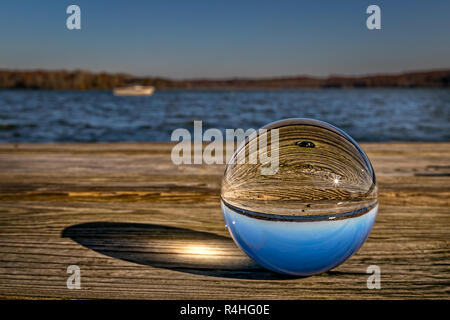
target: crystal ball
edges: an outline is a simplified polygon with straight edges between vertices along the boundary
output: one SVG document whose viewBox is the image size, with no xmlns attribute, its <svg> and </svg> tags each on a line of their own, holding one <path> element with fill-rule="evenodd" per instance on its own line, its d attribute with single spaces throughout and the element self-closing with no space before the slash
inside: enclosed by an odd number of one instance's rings
<svg viewBox="0 0 450 320">
<path fill-rule="evenodd" d="M 358 144 L 345 132 L 326 122 L 310 119 L 295 118 L 278 121 L 269 124 L 249 136 L 240 144 L 227 164 L 222 182 L 221 195 L 221 204 L 226 227 L 237 245 L 251 258 L 265 268 L 284 274 L 304 276 L 325 272 L 343 263 L 361 247 L 368 236 L 376 218 L 378 207 L 376 177 L 368 157 Z"/>
</svg>

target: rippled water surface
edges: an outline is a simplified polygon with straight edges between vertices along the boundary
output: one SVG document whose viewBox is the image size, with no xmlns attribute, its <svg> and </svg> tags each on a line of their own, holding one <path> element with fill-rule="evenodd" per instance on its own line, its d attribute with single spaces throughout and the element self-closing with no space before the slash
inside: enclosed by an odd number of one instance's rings
<svg viewBox="0 0 450 320">
<path fill-rule="evenodd" d="M 192 132 L 194 120 L 203 120 L 203 129 L 212 128 L 224 129 L 229 128 L 259 128 L 270 122 L 284 118 L 303 117 L 319 119 L 330 123 L 344 130 L 359 142 L 374 141 L 450 141 L 450 89 L 380 89 L 334 90 L 325 90 L 275 91 L 160 91 L 149 97 L 116 97 L 106 91 L 26 91 L 0 90 L 0 141 L 19 142 L 84 142 L 107 141 L 169 141 L 173 130 L 177 128 L 187 128 Z"/>
</svg>

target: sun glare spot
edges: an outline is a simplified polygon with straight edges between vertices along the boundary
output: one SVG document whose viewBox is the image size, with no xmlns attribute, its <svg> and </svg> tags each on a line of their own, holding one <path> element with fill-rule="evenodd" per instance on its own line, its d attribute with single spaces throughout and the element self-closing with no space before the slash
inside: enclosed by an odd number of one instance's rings
<svg viewBox="0 0 450 320">
<path fill-rule="evenodd" d="M 183 253 L 187 254 L 196 255 L 214 255 L 218 254 L 217 250 L 205 246 L 195 245 L 189 245 L 191 246 L 187 246 L 183 252 Z"/>
</svg>

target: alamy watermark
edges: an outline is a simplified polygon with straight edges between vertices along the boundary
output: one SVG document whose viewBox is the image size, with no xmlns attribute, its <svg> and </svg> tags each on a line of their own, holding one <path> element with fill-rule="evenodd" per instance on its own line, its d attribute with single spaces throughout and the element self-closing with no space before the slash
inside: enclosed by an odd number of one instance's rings
<svg viewBox="0 0 450 320">
<path fill-rule="evenodd" d="M 72 30 L 81 30 L 81 8 L 77 5 L 73 4 L 66 7 L 66 14 L 70 15 L 66 18 L 66 25 L 67 29 Z M 366 14 L 370 14 L 369 15 L 366 20 L 366 27 L 370 30 L 381 30 L 381 8 L 377 5 L 369 5 L 366 10 Z"/>
<path fill-rule="evenodd" d="M 366 13 L 371 15 L 366 19 L 366 25 L 369 30 L 380 30 L 381 28 L 381 10 L 379 6 L 377 5 L 371 5 L 367 7 L 366 12 Z"/>
<path fill-rule="evenodd" d="M 72 30 L 80 30 L 81 28 L 81 10 L 79 6 L 77 5 L 69 5 L 66 10 L 66 13 L 71 15 L 67 17 L 66 21 L 66 25 L 67 29 Z"/>
<path fill-rule="evenodd" d="M 381 270 L 379 266 L 375 265 L 371 265 L 369 266 L 368 266 L 366 271 L 368 274 L 372 274 L 368 277 L 366 284 L 368 289 L 381 289 Z"/>
<path fill-rule="evenodd" d="M 257 130 L 253 129 L 225 129 L 225 137 L 220 129 L 210 128 L 203 133 L 202 121 L 194 121 L 194 131 L 193 136 L 186 128 L 179 128 L 173 131 L 171 136 L 171 140 L 180 142 L 174 146 L 171 153 L 172 162 L 177 165 L 186 164 L 221 164 L 225 163 L 250 164 L 261 164 L 260 175 L 272 175 L 277 173 L 279 164 L 279 129 L 261 129 Z M 239 149 L 245 141 L 248 141 L 247 152 L 239 152 L 237 156 L 233 158 L 235 150 L 235 143 L 236 141 Z M 210 142 L 204 149 L 203 142 Z"/>
<path fill-rule="evenodd" d="M 67 288 L 72 290 L 73 289 L 81 289 L 81 271 L 79 266 L 75 265 L 69 265 L 67 268 L 67 273 L 71 274 L 68 278 L 66 282 Z"/>
</svg>

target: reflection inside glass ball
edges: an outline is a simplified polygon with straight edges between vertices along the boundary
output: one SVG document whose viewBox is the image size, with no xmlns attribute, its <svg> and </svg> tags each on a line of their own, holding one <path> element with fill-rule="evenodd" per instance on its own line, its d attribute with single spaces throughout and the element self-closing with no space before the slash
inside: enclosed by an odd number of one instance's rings
<svg viewBox="0 0 450 320">
<path fill-rule="evenodd" d="M 323 272 L 335 267 L 346 260 L 360 248 L 369 234 L 377 213 L 377 189 L 374 171 L 368 158 L 356 142 L 343 131 L 327 123 L 310 119 L 288 119 L 268 124 L 240 145 L 228 163 L 222 182 L 221 201 L 225 222 L 232 237 L 239 247 L 249 256 L 263 266 L 277 272 L 295 275 L 309 275 Z M 259 160 L 264 153 L 270 154 L 273 168 L 273 158 L 277 160 L 276 170 L 266 170 L 269 163 Z"/>
</svg>

